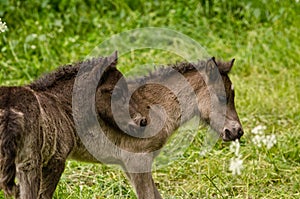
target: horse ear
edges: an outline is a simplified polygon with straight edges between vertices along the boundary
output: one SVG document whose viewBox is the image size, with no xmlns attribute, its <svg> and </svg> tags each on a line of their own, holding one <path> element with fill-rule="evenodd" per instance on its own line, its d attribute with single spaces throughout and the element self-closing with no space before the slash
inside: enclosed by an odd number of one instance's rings
<svg viewBox="0 0 300 199">
<path fill-rule="evenodd" d="M 114 51 L 108 58 L 108 62 L 110 65 L 110 67 L 116 68 L 118 60 L 118 51 Z"/>
<path fill-rule="evenodd" d="M 105 57 L 101 57 L 97 58 L 97 62 L 96 60 L 95 65 L 93 69 L 94 71 L 98 71 L 99 72 L 104 70 L 104 73 L 113 68 L 116 68 L 118 59 L 118 53 L 119 52 L 115 51 L 109 56 Z"/>
<path fill-rule="evenodd" d="M 225 73 L 225 74 L 229 73 L 234 63 L 235 59 L 230 60 L 232 61 L 226 62 L 218 62 L 217 64 L 219 69 L 221 73 Z"/>
<path fill-rule="evenodd" d="M 102 58 L 102 67 L 105 67 L 104 73 L 106 73 L 112 69 L 116 69 L 118 58 L 118 52 L 116 51 L 114 51 L 110 56 Z"/>
<path fill-rule="evenodd" d="M 206 73 L 210 81 L 214 81 L 218 79 L 218 74 L 219 76 L 218 72 L 219 73 L 217 64 L 215 60 L 215 57 L 213 57 L 207 61 L 205 69 L 206 69 Z"/>
</svg>

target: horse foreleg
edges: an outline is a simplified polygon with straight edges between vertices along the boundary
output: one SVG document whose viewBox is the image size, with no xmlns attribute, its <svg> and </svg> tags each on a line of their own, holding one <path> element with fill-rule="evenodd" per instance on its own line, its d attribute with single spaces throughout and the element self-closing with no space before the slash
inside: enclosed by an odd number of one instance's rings
<svg viewBox="0 0 300 199">
<path fill-rule="evenodd" d="M 128 173 L 129 172 L 126 173 L 129 179 L 135 190 L 138 197 L 138 199 L 160 199 L 162 198 L 157 189 L 153 180 L 151 172 L 143 173 Z"/>
<path fill-rule="evenodd" d="M 42 181 L 40 193 L 39 199 L 50 199 L 52 198 L 58 183 L 63 172 L 65 167 L 65 159 L 61 158 L 57 158 L 53 157 L 54 158 L 51 158 L 47 165 L 48 166 L 43 167 L 42 172 Z"/>
</svg>

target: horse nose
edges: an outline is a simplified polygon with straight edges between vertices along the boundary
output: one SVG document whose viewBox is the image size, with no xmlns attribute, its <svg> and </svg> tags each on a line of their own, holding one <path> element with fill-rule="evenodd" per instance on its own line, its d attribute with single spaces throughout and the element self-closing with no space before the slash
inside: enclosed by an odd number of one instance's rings
<svg viewBox="0 0 300 199">
<path fill-rule="evenodd" d="M 224 134 L 223 139 L 227 140 L 231 140 L 240 139 L 244 133 L 241 127 L 233 128 L 227 128 L 225 127 L 223 131 L 225 132 L 223 132 Z"/>
</svg>

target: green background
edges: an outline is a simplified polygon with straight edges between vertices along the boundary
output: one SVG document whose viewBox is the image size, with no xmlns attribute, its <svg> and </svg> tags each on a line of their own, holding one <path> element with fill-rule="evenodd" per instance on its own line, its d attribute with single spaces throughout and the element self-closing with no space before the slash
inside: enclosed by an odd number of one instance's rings
<svg viewBox="0 0 300 199">
<path fill-rule="evenodd" d="M 236 61 L 230 76 L 235 86 L 237 110 L 246 133 L 241 142 L 241 152 L 244 163 L 244 168 L 240 176 L 233 176 L 229 170 L 230 158 L 234 156 L 229 150 L 228 143 L 219 142 L 205 158 L 198 155 L 204 135 L 199 132 L 194 141 L 177 162 L 154 173 L 154 177 L 163 198 L 300 198 L 300 180 L 300 66 L 299 62 L 300 52 L 300 36 L 299 32 L 300 20 L 300 3 L 294 0 L 280 1 L 263 0 L 259 2 L 255 1 L 234 0 L 170 1 L 117 0 L 113 1 L 48 1 L 44 0 L 16 1 L 0 0 L 0 18 L 7 23 L 8 31 L 0 34 L 0 85 L 23 85 L 32 81 L 42 74 L 53 70 L 61 65 L 82 60 L 99 44 L 113 35 L 131 29 L 146 27 L 163 27 L 178 31 L 192 38 L 204 46 L 208 53 L 217 58 L 227 60 L 235 57 Z M 134 193 L 121 171 L 104 165 L 97 165 L 68 161 L 66 165 L 66 169 L 57 188 L 54 198 L 135 198 Z M 118 67 L 124 72 L 141 63 L 163 63 L 167 63 L 163 52 L 155 50 L 142 50 L 121 57 Z M 253 144 L 251 130 L 258 125 L 267 125 L 266 134 L 276 134 L 277 144 L 269 150 L 264 147 L 260 148 Z"/>
</svg>

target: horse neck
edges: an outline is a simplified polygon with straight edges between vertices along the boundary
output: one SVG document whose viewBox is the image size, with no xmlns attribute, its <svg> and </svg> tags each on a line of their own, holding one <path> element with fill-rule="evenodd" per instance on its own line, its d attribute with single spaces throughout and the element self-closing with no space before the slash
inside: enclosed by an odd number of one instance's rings
<svg viewBox="0 0 300 199">
<path fill-rule="evenodd" d="M 179 125 L 188 121 L 192 118 L 197 114 L 197 97 L 200 90 L 198 83 L 201 82 L 201 78 L 199 81 L 200 73 L 196 71 L 188 71 L 182 74 L 176 72 L 172 72 L 171 74 L 163 76 L 157 76 L 150 79 L 144 87 L 144 89 L 138 89 L 138 96 L 133 95 L 137 104 L 144 103 L 140 101 L 146 101 L 147 105 L 152 104 L 159 104 L 165 111 L 170 124 L 172 129 L 174 128 L 176 129 Z M 156 115 L 163 115 L 160 110 L 154 110 Z"/>
<path fill-rule="evenodd" d="M 201 96 L 201 93 L 205 93 L 206 85 L 200 72 L 196 70 L 191 70 L 189 71 L 185 71 L 182 75 L 182 79 L 178 81 L 179 80 L 175 81 L 171 80 L 170 83 L 171 85 L 174 81 L 175 82 L 174 86 L 178 93 L 176 94 L 177 98 L 180 102 L 181 114 L 181 122 L 180 124 L 184 123 L 188 121 L 199 114 L 198 108 L 198 104 L 199 96 Z"/>
</svg>

